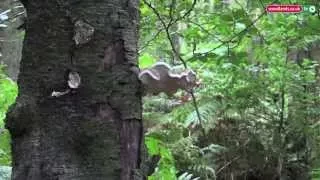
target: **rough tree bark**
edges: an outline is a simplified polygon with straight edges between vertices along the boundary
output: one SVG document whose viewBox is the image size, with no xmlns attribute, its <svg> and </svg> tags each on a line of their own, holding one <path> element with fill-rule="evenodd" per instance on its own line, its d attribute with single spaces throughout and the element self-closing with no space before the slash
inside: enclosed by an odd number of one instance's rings
<svg viewBox="0 0 320 180">
<path fill-rule="evenodd" d="M 19 78 L 18 76 L 19 93 L 17 101 L 7 114 L 6 126 L 12 135 L 13 171 L 12 180 L 21 180 L 128 180 L 133 178 L 133 170 L 139 167 L 139 156 L 142 133 L 142 123 L 141 86 L 136 74 L 137 43 L 138 35 L 138 0 L 26 0 L 22 0 L 28 14 Z M 59 97 L 51 97 L 52 91 L 63 91 L 67 86 L 65 74 L 69 68 L 81 74 L 81 85 L 76 91 Z M 88 43 L 77 46 L 73 40 L 75 25 L 80 20 L 84 24 L 94 28 L 94 35 Z"/>
</svg>

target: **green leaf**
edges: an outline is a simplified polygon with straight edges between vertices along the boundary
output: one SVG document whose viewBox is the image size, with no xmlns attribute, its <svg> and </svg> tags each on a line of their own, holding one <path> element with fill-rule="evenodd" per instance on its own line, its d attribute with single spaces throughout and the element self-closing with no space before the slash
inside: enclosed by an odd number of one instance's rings
<svg viewBox="0 0 320 180">
<path fill-rule="evenodd" d="M 149 155 L 160 155 L 161 157 L 157 168 L 153 175 L 148 177 L 149 180 L 175 180 L 176 178 L 176 171 L 173 157 L 170 151 L 167 147 L 164 146 L 163 142 L 153 137 L 147 136 L 145 139 L 145 143 L 147 147 Z"/>
<path fill-rule="evenodd" d="M 150 67 L 156 62 L 155 58 L 153 58 L 150 54 L 146 53 L 143 54 L 143 55 L 139 57 L 139 68 L 143 69 L 146 68 Z"/>
</svg>

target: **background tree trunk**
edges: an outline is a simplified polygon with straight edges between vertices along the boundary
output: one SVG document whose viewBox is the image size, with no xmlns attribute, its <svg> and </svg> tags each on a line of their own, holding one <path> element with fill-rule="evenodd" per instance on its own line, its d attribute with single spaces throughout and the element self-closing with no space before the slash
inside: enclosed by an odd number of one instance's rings
<svg viewBox="0 0 320 180">
<path fill-rule="evenodd" d="M 0 0 L 0 13 L 5 11 L 10 10 L 9 14 L 8 12 L 9 20 L 5 23 L 9 26 L 1 28 L 0 29 L 0 64 L 2 63 L 6 65 L 5 71 L 12 80 L 16 81 L 19 71 L 19 65 L 21 58 L 21 54 L 23 39 L 23 30 L 19 30 L 18 27 L 24 22 L 22 22 L 24 15 L 24 11 L 21 3 L 16 0 Z"/>
<path fill-rule="evenodd" d="M 132 170 L 139 167 L 139 154 L 142 135 L 142 121 L 141 88 L 135 71 L 136 67 L 138 30 L 138 0 L 125 1 L 121 0 L 106 1 L 82 0 L 30 0 L 23 2 L 26 8 L 28 16 L 20 72 L 18 79 L 19 93 L 16 104 L 8 111 L 6 125 L 12 136 L 13 170 L 12 180 L 106 180 L 123 180 L 132 179 Z M 73 40 L 74 32 L 74 24 L 78 19 L 95 29 L 93 37 L 88 43 L 76 48 Z M 76 70 L 81 75 L 81 85 L 75 92 L 59 97 L 51 97 L 52 91 L 62 91 L 67 89 L 65 75 L 68 69 Z"/>
</svg>

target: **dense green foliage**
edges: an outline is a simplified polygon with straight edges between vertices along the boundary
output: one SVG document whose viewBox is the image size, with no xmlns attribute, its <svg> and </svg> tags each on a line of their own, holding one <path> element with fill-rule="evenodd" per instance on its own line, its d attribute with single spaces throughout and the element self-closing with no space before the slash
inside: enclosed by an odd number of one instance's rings
<svg viewBox="0 0 320 180">
<path fill-rule="evenodd" d="M 142 18 L 141 23 L 140 57 L 144 67 L 159 59 L 178 65 L 184 60 L 188 66 L 195 70 L 202 81 L 202 85 L 195 90 L 197 105 L 201 115 L 201 125 L 192 101 L 176 106 L 169 106 L 179 99 L 180 94 L 170 98 L 163 96 L 144 98 L 144 121 L 149 130 L 147 137 L 153 137 L 147 141 L 161 142 L 161 150 L 165 147 L 170 151 L 174 158 L 174 162 L 166 165 L 161 162 L 152 179 L 171 165 L 175 167 L 176 178 L 185 172 L 204 179 L 243 179 L 251 176 L 260 179 L 273 179 L 276 175 L 285 178 L 308 179 L 307 175 L 313 171 L 313 177 L 316 178 L 319 166 L 319 123 L 320 118 L 319 79 L 318 72 L 320 48 L 319 37 L 320 21 L 318 16 L 309 13 L 291 14 L 268 14 L 264 12 L 265 6 L 273 1 L 249 1 L 239 0 L 233 1 L 229 4 L 221 1 L 173 1 L 145 0 L 141 5 Z M 280 1 L 284 4 L 291 3 L 320 5 L 315 1 Z M 203 127 L 205 134 L 198 130 L 199 125 Z"/>
<path fill-rule="evenodd" d="M 4 129 L 4 122 L 5 114 L 10 105 L 14 102 L 17 95 L 17 87 L 15 83 L 11 80 L 5 76 L 4 72 L 2 71 L 3 67 L 0 67 L 0 166 L 5 165 L 10 165 L 11 161 L 10 148 L 9 143 L 10 145 L 10 137 L 8 131 Z"/>
<path fill-rule="evenodd" d="M 18 92 L 16 84 L 11 80 L 7 78 L 3 71 L 3 67 L 1 65 L 0 67 L 0 179 L 7 180 L 11 179 L 10 178 L 11 170 L 10 164 L 11 166 L 10 141 L 10 137 L 9 132 L 5 129 L 4 128 L 4 122 L 5 114 L 10 105 L 14 102 Z"/>
</svg>

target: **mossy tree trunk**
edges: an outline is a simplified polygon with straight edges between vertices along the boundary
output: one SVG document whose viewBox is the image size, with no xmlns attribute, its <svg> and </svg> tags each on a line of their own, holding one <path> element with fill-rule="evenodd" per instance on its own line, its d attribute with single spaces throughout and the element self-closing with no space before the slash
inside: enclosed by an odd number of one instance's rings
<svg viewBox="0 0 320 180">
<path fill-rule="evenodd" d="M 136 74 L 137 43 L 138 37 L 138 0 L 115 0 L 111 1 L 105 0 L 23 0 L 27 13 L 26 34 L 23 47 L 20 73 L 18 79 L 19 93 L 17 101 L 7 114 L 6 126 L 12 135 L 13 171 L 12 180 L 88 180 L 128 180 L 133 178 L 133 170 L 139 167 L 139 155 L 142 136 L 142 124 L 141 120 L 142 112 L 140 84 Z M 79 20 L 94 28 L 94 33 L 90 41 L 75 48 L 75 41 L 73 40 L 75 23 Z M 81 77 L 81 85 L 76 91 L 59 97 L 52 97 L 51 92 L 56 91 L 63 91 L 68 87 L 64 75 L 69 68 L 77 72 Z"/>
</svg>

